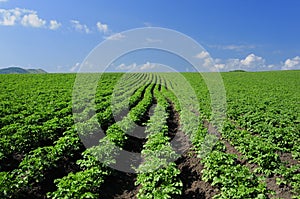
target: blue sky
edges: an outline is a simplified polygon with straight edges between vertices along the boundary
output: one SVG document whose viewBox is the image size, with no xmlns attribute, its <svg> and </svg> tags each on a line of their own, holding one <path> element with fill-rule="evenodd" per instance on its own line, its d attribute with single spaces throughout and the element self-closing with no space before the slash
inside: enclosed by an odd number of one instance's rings
<svg viewBox="0 0 300 199">
<path fill-rule="evenodd" d="M 111 35 L 131 29 L 150 26 L 173 29 L 189 36 L 201 44 L 207 51 L 215 62 L 216 67 L 223 71 L 236 69 L 257 70 L 275 70 L 300 69 L 300 0 L 215 0 L 173 1 L 169 0 L 161 1 L 156 0 L 148 1 L 144 0 L 138 1 L 123 0 L 118 1 L 112 0 L 108 1 L 92 0 L 87 1 L 55 0 L 34 1 L 30 0 L 0 0 L 0 68 L 12 66 L 20 66 L 26 68 L 42 68 L 49 72 L 76 72 L 80 64 L 94 47 Z M 131 64 L 127 59 L 127 63 L 118 63 L 128 69 L 135 64 L 150 64 L 145 60 L 131 60 Z"/>
</svg>

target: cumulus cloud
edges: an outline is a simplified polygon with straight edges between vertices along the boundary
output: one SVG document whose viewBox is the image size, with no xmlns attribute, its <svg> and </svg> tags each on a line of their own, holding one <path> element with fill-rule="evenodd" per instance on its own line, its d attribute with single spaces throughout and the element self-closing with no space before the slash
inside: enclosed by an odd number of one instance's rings
<svg viewBox="0 0 300 199">
<path fill-rule="evenodd" d="M 129 65 L 127 65 L 123 63 L 119 65 L 116 67 L 116 69 L 121 70 L 132 70 L 136 69 L 137 65 L 136 63 L 133 63 Z"/>
<path fill-rule="evenodd" d="M 207 51 L 203 51 L 201 52 L 196 55 L 195 54 L 195 58 L 202 59 L 208 58 L 209 57 L 209 53 Z"/>
<path fill-rule="evenodd" d="M 54 30 L 59 29 L 57 28 L 61 27 L 61 23 L 60 23 L 55 20 L 50 20 L 50 22 L 49 29 Z"/>
<path fill-rule="evenodd" d="M 247 68 L 255 68 L 265 66 L 265 59 L 263 59 L 263 58 L 252 53 L 253 54 L 250 54 L 244 59 L 240 61 L 241 65 L 246 67 Z"/>
<path fill-rule="evenodd" d="M 213 61 L 210 56 L 208 52 L 206 51 L 201 51 L 201 52 L 195 55 L 194 57 L 197 59 L 201 59 L 203 61 L 203 65 L 204 67 L 214 69 L 210 67 L 214 66 L 212 65 L 214 64 Z"/>
<path fill-rule="evenodd" d="M 97 22 L 96 25 L 99 32 L 106 33 L 108 32 L 108 25 L 100 22 Z"/>
<path fill-rule="evenodd" d="M 87 33 L 91 33 L 91 31 L 88 27 L 87 25 L 83 24 L 82 24 L 77 20 L 72 20 L 70 21 L 72 25 L 72 26 L 76 31 L 83 32 L 89 34 Z"/>
<path fill-rule="evenodd" d="M 274 65 L 267 65 L 265 59 L 252 53 L 251 53 L 243 59 L 228 59 L 224 61 L 220 59 L 216 59 L 214 60 L 215 64 L 215 67 L 221 71 L 243 70 L 250 71 L 258 71 L 269 70 L 275 67 Z"/>
<path fill-rule="evenodd" d="M 284 70 L 299 70 L 300 68 L 300 57 L 298 56 L 295 57 L 290 59 L 290 58 L 285 61 L 284 64 L 281 69 Z"/>
<path fill-rule="evenodd" d="M 16 24 L 21 18 L 22 13 L 25 13 L 30 11 L 28 10 L 16 8 L 14 9 L 10 9 L 8 10 L 4 9 L 0 9 L 0 25 L 8 26 L 12 26 Z"/>
<path fill-rule="evenodd" d="M 32 10 L 17 8 L 13 8 L 15 9 L 0 9 L 0 25 L 7 26 L 22 25 L 22 26 L 38 28 L 46 27 L 47 21 L 39 17 L 36 11 Z M 49 28 L 51 29 L 53 22 L 54 21 L 58 24 L 59 24 L 57 21 L 51 19 Z"/>
<path fill-rule="evenodd" d="M 116 34 L 111 35 L 108 37 L 105 38 L 108 40 L 120 40 L 126 37 L 124 36 L 126 35 L 124 35 L 120 33 L 116 33 Z"/>
<path fill-rule="evenodd" d="M 121 64 L 115 67 L 116 70 L 131 71 L 149 72 L 157 71 L 159 70 L 163 71 L 167 71 L 168 68 L 160 64 L 156 63 L 147 62 L 143 64 L 139 65 L 138 64 L 134 62 L 134 63 L 128 65 L 124 63 Z"/>
<path fill-rule="evenodd" d="M 39 16 L 35 13 L 31 13 L 24 15 L 21 21 L 21 24 L 24 26 L 38 27 L 44 27 L 46 23 L 46 21 L 38 17 Z"/>
<path fill-rule="evenodd" d="M 218 70 L 222 70 L 226 68 L 224 67 L 227 65 L 223 64 L 215 64 L 215 66 Z"/>
<path fill-rule="evenodd" d="M 147 62 L 145 64 L 141 65 L 140 70 L 144 71 L 145 70 L 150 70 L 155 68 L 159 66 L 155 63 Z"/>
<path fill-rule="evenodd" d="M 143 64 L 138 66 L 138 71 L 145 72 L 174 72 L 174 68 L 173 70 L 172 68 L 168 66 L 163 64 L 150 62 L 147 62 Z"/>
</svg>

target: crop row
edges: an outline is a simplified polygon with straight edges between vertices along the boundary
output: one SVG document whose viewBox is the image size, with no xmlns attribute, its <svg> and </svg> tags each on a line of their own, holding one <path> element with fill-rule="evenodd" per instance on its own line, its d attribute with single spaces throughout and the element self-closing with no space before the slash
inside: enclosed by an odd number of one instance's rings
<svg viewBox="0 0 300 199">
<path fill-rule="evenodd" d="M 135 124 L 131 121 L 131 117 L 135 114 L 131 112 L 133 111 L 138 112 L 143 114 L 147 111 L 147 107 L 151 106 L 152 100 L 151 88 L 150 85 L 145 92 L 144 98 L 120 121 L 112 125 L 107 129 L 105 138 L 101 139 L 98 145 L 90 148 L 83 152 L 83 159 L 76 161 L 82 170 L 76 173 L 71 173 L 61 179 L 57 179 L 56 182 L 58 189 L 52 193 L 48 193 L 48 196 L 52 198 L 59 198 L 63 197 L 76 198 L 99 198 L 99 190 L 102 184 L 105 180 L 105 177 L 111 173 L 111 170 L 108 166 L 116 163 L 114 158 L 117 154 L 120 148 L 118 148 L 123 146 L 126 139 L 125 130 L 129 130 L 133 128 Z M 83 127 L 87 127 L 87 125 L 83 124 Z"/>
<path fill-rule="evenodd" d="M 204 127 L 201 121 L 199 124 L 197 116 L 191 110 L 180 108 L 180 118 L 182 129 L 190 138 L 199 157 L 202 157 L 201 162 L 204 166 L 202 173 L 202 180 L 209 182 L 220 189 L 221 193 L 215 196 L 215 198 L 267 198 L 268 193 L 265 182 L 252 173 L 249 168 L 238 163 L 236 155 L 226 153 L 224 144 L 217 139 L 216 135 L 209 133 L 207 128 Z M 164 93 L 169 99 L 175 103 L 180 103 L 180 105 L 175 105 L 175 107 L 179 107 L 183 105 L 190 108 L 189 104 L 194 100 L 185 98 L 183 103 L 176 101 L 176 96 L 167 89 Z M 198 124 L 198 126 L 190 125 L 196 123 Z M 183 93 L 186 88 L 181 88 Z M 176 89 L 176 85 L 174 82 L 173 85 Z"/>
<path fill-rule="evenodd" d="M 167 113 L 167 109 L 169 105 L 165 98 L 158 90 L 158 85 L 155 86 L 154 93 L 154 97 L 156 98 L 157 104 L 154 110 L 154 112 L 150 119 L 147 123 L 146 134 L 147 141 L 144 145 L 141 153 L 144 159 L 143 162 L 137 169 L 139 173 L 137 177 L 136 185 L 141 185 L 137 197 L 142 199 L 155 198 L 172 198 L 176 195 L 180 195 L 181 193 L 182 183 L 178 177 L 180 172 L 173 160 L 176 159 L 177 155 L 173 150 L 169 142 L 167 121 L 169 114 Z"/>
<path fill-rule="evenodd" d="M 238 130 L 231 122 L 227 122 L 224 126 L 223 137 L 227 139 L 234 145 L 237 150 L 243 154 L 243 158 L 251 163 L 255 163 L 258 167 L 253 171 L 257 173 L 262 173 L 268 176 L 277 174 L 283 177 L 282 181 L 279 177 L 277 182 L 280 186 L 281 183 L 287 184 L 291 184 L 296 194 L 300 194 L 300 174 L 296 172 L 300 169 L 300 165 L 295 165 L 289 168 L 286 167 L 285 163 L 281 161 L 279 155 L 275 152 L 277 152 L 278 148 L 275 144 L 269 142 L 258 136 L 254 136 L 246 130 Z"/>
<path fill-rule="evenodd" d="M 47 146 L 38 148 L 29 152 L 21 162 L 18 168 L 10 172 L 1 172 L 1 184 L 0 188 L 1 198 L 18 198 L 22 197 L 22 194 L 30 192 L 36 184 L 44 180 L 46 172 L 50 170 L 58 167 L 58 162 L 63 160 L 65 158 L 69 158 L 73 156 L 82 146 L 77 133 L 73 128 L 71 130 L 64 132 L 62 137 L 55 141 L 53 146 Z M 9 189 L 6 188 L 9 187 Z"/>
</svg>

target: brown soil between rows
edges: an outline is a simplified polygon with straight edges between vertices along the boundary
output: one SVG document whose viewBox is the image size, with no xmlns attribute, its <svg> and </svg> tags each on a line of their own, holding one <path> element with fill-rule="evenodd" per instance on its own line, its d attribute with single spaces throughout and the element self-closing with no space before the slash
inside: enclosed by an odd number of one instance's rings
<svg viewBox="0 0 300 199">
<path fill-rule="evenodd" d="M 269 197 L 271 198 L 275 196 L 276 197 L 281 198 L 288 199 L 292 198 L 293 194 L 292 193 L 292 189 L 290 186 L 286 185 L 280 185 L 276 184 L 276 178 L 283 178 L 279 176 L 274 176 L 266 177 L 266 181 L 265 179 L 267 189 L 274 191 L 275 191 L 275 195 L 273 196 L 272 197 L 269 193 Z M 228 141 L 224 141 L 224 143 L 226 147 L 226 153 L 236 154 L 238 156 L 238 160 L 240 164 L 247 166 L 250 170 L 250 171 L 254 172 L 255 169 L 258 168 L 258 165 L 251 163 L 244 159 L 242 159 L 242 154 L 233 147 Z M 261 174 L 258 174 L 258 176 L 261 176 Z"/>
<path fill-rule="evenodd" d="M 180 129 L 179 114 L 175 110 L 173 104 L 171 104 L 169 110 L 169 118 L 167 122 L 169 129 L 169 133 L 168 135 L 171 139 L 172 146 L 176 151 L 178 153 L 182 154 L 180 158 L 175 161 L 180 171 L 179 177 L 183 184 L 182 194 L 173 198 L 175 199 L 193 199 L 191 198 L 200 199 L 211 198 L 215 195 L 219 193 L 219 190 L 208 183 L 201 180 L 203 165 L 201 163 L 195 152 L 191 151 L 191 144 L 188 139 Z M 136 196 L 140 187 L 134 184 L 136 180 L 137 174 L 115 171 L 112 175 L 108 176 L 105 182 L 101 188 L 100 197 L 104 199 L 109 199 L 113 198 L 118 199 L 136 199 Z M 128 147 L 127 150 L 131 150 Z"/>
<path fill-rule="evenodd" d="M 288 167 L 293 166 L 299 164 L 300 164 L 300 161 L 293 158 L 291 153 L 289 153 L 278 151 L 277 154 L 279 155 L 280 159 L 282 162 L 286 162 Z"/>
<path fill-rule="evenodd" d="M 293 195 L 291 186 L 283 184 L 279 185 L 276 182 L 276 178 L 282 178 L 281 176 L 275 175 L 273 176 L 266 177 L 266 181 L 265 179 L 267 189 L 275 192 L 275 195 L 272 196 L 271 194 L 267 195 L 271 198 L 277 197 L 278 198 L 288 199 L 292 198 Z M 229 143 L 226 139 L 222 138 L 221 134 L 207 121 L 204 121 L 204 126 L 210 130 L 208 131 L 210 131 L 215 134 L 221 139 L 224 144 L 226 148 L 226 153 L 234 154 L 237 155 L 237 159 L 239 164 L 247 166 L 250 170 L 252 173 L 257 167 L 258 169 L 258 165 L 251 163 L 248 162 L 247 159 L 243 159 L 243 154 L 236 149 Z M 278 156 L 279 155 L 282 162 L 288 162 L 287 166 L 291 166 L 294 165 L 299 164 L 298 161 L 293 159 L 290 153 L 286 153 L 278 152 Z M 257 174 L 257 176 L 262 176 L 262 174 Z M 241 127 L 237 127 L 238 129 Z"/>
<path fill-rule="evenodd" d="M 108 176 L 105 180 L 105 183 L 101 186 L 100 197 L 100 198 L 105 199 L 113 199 L 111 198 L 118 199 L 136 199 L 136 195 L 138 191 L 139 187 L 134 184 L 136 180 L 136 174 L 131 173 L 127 173 L 119 171 L 114 171 L 112 175 Z"/>
<path fill-rule="evenodd" d="M 198 158 L 196 153 L 191 150 L 192 145 L 189 139 L 180 129 L 180 118 L 179 114 L 175 109 L 173 104 L 171 104 L 170 109 L 170 117 L 168 123 L 169 128 L 170 126 L 170 134 L 169 136 L 173 138 L 172 145 L 176 152 L 183 155 L 176 161 L 177 166 L 180 171 L 179 177 L 183 184 L 182 194 L 174 199 L 202 199 L 211 198 L 220 192 L 217 188 L 211 186 L 211 184 L 202 180 L 202 176 L 201 172 L 204 166 L 200 162 L 200 158 Z"/>
<path fill-rule="evenodd" d="M 219 189 L 210 185 L 210 183 L 202 181 L 201 179 L 203 166 L 200 161 L 195 152 L 191 151 L 188 151 L 180 157 L 176 162 L 180 171 L 179 177 L 183 184 L 182 194 L 173 198 L 175 199 L 208 199 L 219 193 Z M 112 199 L 110 198 L 119 199 L 136 199 L 136 196 L 140 187 L 141 186 L 135 186 L 134 184 L 136 180 L 136 174 L 120 172 L 121 171 L 115 171 L 114 174 L 107 177 L 106 181 L 101 188 L 100 197 L 104 199 Z"/>
<path fill-rule="evenodd" d="M 282 162 L 286 162 L 287 163 L 286 166 L 291 167 L 289 166 L 293 166 L 299 164 L 300 164 L 300 161 L 293 158 L 291 153 L 281 151 L 277 151 L 277 155 L 278 154 L 280 159 Z M 238 125 L 236 121 L 230 120 L 236 127 L 236 129 L 241 130 L 246 130 L 246 129 Z M 254 136 L 256 136 L 260 137 L 260 135 L 256 133 L 251 132 L 247 130 L 249 132 Z"/>
<path fill-rule="evenodd" d="M 202 176 L 201 172 L 203 168 L 203 166 L 200 162 L 200 160 L 197 156 L 195 152 L 191 151 L 188 151 L 180 158 L 176 161 L 177 165 L 181 172 L 180 174 L 180 178 L 183 183 L 183 188 L 182 195 L 176 198 L 177 199 L 206 199 L 211 198 L 217 194 L 221 193 L 220 192 L 218 188 L 211 186 L 211 184 L 202 180 L 201 178 Z"/>
</svg>

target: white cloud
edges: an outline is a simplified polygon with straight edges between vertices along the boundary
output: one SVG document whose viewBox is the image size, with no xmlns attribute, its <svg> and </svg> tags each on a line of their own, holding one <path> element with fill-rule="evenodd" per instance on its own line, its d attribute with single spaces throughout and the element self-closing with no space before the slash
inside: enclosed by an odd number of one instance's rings
<svg viewBox="0 0 300 199">
<path fill-rule="evenodd" d="M 6 14 L 6 16 L 5 14 L 0 22 L 0 25 L 8 26 L 12 26 L 15 25 L 15 22 L 17 18 L 16 17 L 16 16 L 8 14 Z"/>
<path fill-rule="evenodd" d="M 100 23 L 102 22 L 97 22 L 96 25 L 99 32 L 107 33 L 108 31 L 108 25 L 106 24 Z"/>
<path fill-rule="evenodd" d="M 201 59 L 205 59 L 209 57 L 209 53 L 207 51 L 203 51 L 201 52 L 196 55 L 195 54 L 195 58 Z"/>
<path fill-rule="evenodd" d="M 274 68 L 276 66 L 272 65 L 267 65 L 265 59 L 252 53 L 253 54 L 250 54 L 243 59 L 228 59 L 224 61 L 224 60 L 219 59 L 215 59 L 215 67 L 221 71 L 243 70 L 250 71 L 256 71 L 269 70 Z"/>
<path fill-rule="evenodd" d="M 194 57 L 197 59 L 202 59 L 203 63 L 203 66 L 208 68 L 212 66 L 213 66 L 213 61 L 210 56 L 208 52 L 206 51 L 201 51 L 201 52 L 195 55 Z"/>
<path fill-rule="evenodd" d="M 72 20 L 70 21 L 72 25 L 75 29 L 76 30 L 80 32 L 83 32 L 89 34 L 87 33 L 91 33 L 91 30 L 86 26 L 88 25 L 82 24 L 77 20 Z"/>
<path fill-rule="evenodd" d="M 213 60 L 212 59 L 208 57 L 209 58 L 205 58 L 204 61 L 204 62 L 203 66 L 208 67 L 213 66 Z"/>
<path fill-rule="evenodd" d="M 44 27 L 46 23 L 46 21 L 38 17 L 39 16 L 35 13 L 29 13 L 31 14 L 24 15 L 21 21 L 21 24 L 24 26 L 38 27 Z"/>
<path fill-rule="evenodd" d="M 119 65 L 115 68 L 121 70 L 131 70 L 136 69 L 137 65 L 136 63 L 133 63 L 129 65 L 127 65 L 123 63 Z"/>
<path fill-rule="evenodd" d="M 147 62 L 141 66 L 140 69 L 140 70 L 144 71 L 145 70 L 155 69 L 154 68 L 158 67 L 158 64 L 154 63 Z"/>
<path fill-rule="evenodd" d="M 215 67 L 219 70 L 223 70 L 224 69 L 226 65 L 224 64 L 215 64 Z"/>
<path fill-rule="evenodd" d="M 0 9 L 0 25 L 7 26 L 21 25 L 24 26 L 37 28 L 46 27 L 47 21 L 39 17 L 36 11 L 32 10 L 17 8 L 13 8 L 15 9 Z M 52 25 L 54 21 L 58 24 L 60 24 L 56 21 L 51 19 L 49 28 L 53 27 Z"/>
<path fill-rule="evenodd" d="M 294 69 L 299 70 L 300 68 L 300 57 L 298 56 L 295 57 L 290 59 L 287 59 L 284 63 L 284 64 L 281 69 L 284 70 L 296 70 Z"/>
<path fill-rule="evenodd" d="M 157 63 L 156 63 L 147 62 L 143 64 L 138 66 L 137 69 L 138 71 L 145 72 L 174 72 L 174 68 L 173 70 L 172 68 L 168 66 L 163 64 Z M 187 71 L 187 68 L 186 69 Z"/>
<path fill-rule="evenodd" d="M 126 37 L 124 36 L 126 35 L 124 35 L 120 33 L 115 33 L 117 34 L 110 35 L 110 36 L 105 38 L 105 39 L 110 40 L 120 40 Z"/>
<path fill-rule="evenodd" d="M 2 2 L 8 2 L 8 0 L 0 0 L 0 4 Z"/>
<path fill-rule="evenodd" d="M 265 65 L 265 59 L 264 59 L 261 57 L 257 56 L 252 53 L 253 54 L 250 54 L 244 59 L 239 62 L 244 66 L 249 67 L 254 67 L 261 66 Z"/>
<path fill-rule="evenodd" d="M 163 67 L 164 66 L 156 63 L 146 62 L 146 63 L 139 65 L 136 64 L 138 63 L 134 63 L 127 65 L 124 63 L 123 63 L 119 65 L 115 68 L 116 70 L 133 71 L 144 71 L 142 72 L 157 70 L 155 69 L 167 70 Z"/>
<path fill-rule="evenodd" d="M 20 21 L 21 13 L 28 12 L 28 10 L 16 8 L 14 9 L 10 9 L 8 10 L 4 9 L 0 9 L 0 25 L 9 26 L 14 26 L 19 19 Z"/>
<path fill-rule="evenodd" d="M 54 30 L 59 29 L 57 28 L 61 27 L 61 23 L 60 23 L 55 20 L 50 20 L 50 22 L 49 29 Z"/>
</svg>

